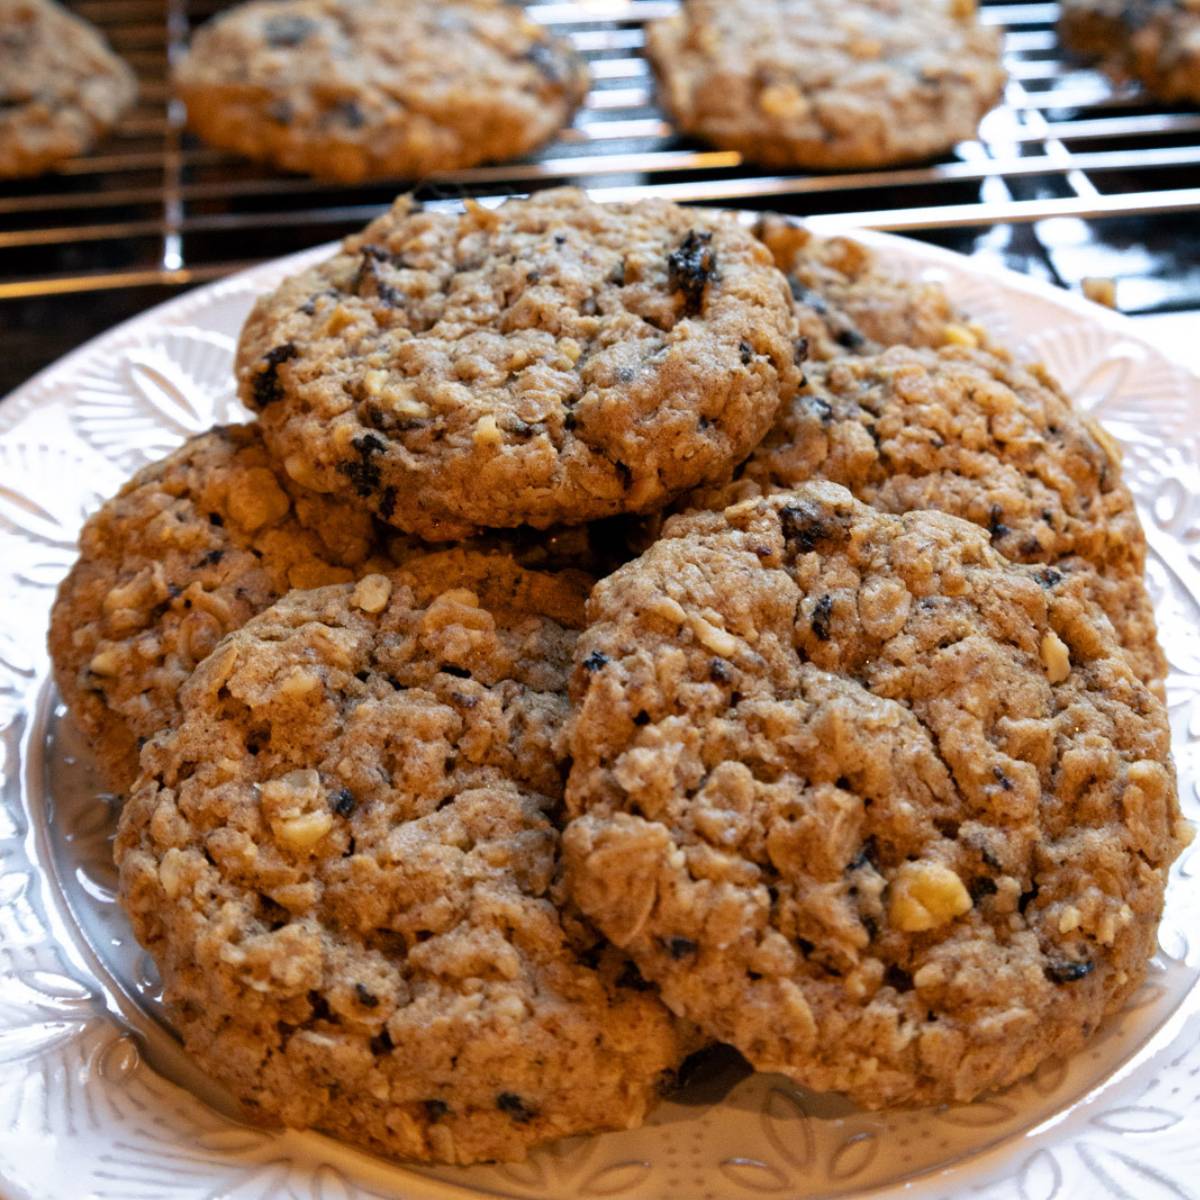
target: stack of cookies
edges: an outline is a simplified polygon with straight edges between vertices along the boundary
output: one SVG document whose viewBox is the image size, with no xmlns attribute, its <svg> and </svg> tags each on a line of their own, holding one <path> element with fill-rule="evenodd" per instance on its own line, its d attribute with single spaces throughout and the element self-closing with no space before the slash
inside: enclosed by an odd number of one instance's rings
<svg viewBox="0 0 1200 1200">
<path fill-rule="evenodd" d="M 330 258 L 261 298 L 243 329 L 236 372 L 253 424 L 211 430 L 140 473 L 87 523 L 49 634 L 60 689 L 114 788 L 128 792 L 116 845 L 122 905 L 163 976 L 166 1002 L 189 1051 L 260 1120 L 316 1127 L 398 1158 L 457 1163 L 516 1158 L 548 1139 L 638 1124 L 690 1054 L 715 1041 L 733 1045 L 755 1066 L 872 1106 L 972 1100 L 1081 1045 L 1139 984 L 1153 949 L 1168 870 L 1188 834 L 1179 814 L 1140 530 L 1113 444 L 1039 369 L 1019 367 L 934 286 L 904 283 L 859 246 L 766 218 L 753 233 L 726 216 L 656 201 L 601 207 L 569 189 L 455 215 L 399 203 Z"/>
</svg>

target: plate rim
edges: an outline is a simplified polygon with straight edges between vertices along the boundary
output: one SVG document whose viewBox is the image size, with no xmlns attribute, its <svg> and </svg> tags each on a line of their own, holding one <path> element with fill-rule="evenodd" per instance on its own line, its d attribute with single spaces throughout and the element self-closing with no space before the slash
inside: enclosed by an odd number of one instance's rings
<svg viewBox="0 0 1200 1200">
<path fill-rule="evenodd" d="M 277 279 L 315 263 L 330 254 L 339 244 L 336 240 L 259 263 L 212 282 L 202 284 L 132 316 L 92 338 L 36 373 L 0 401 L 0 439 L 5 439 L 48 399 L 59 380 L 66 380 L 85 363 L 149 332 L 186 326 L 192 316 L 228 296 L 264 294 Z M 927 269 L 937 267 L 996 282 L 1002 292 L 1033 294 L 1068 312 L 1088 326 L 1098 325 L 1131 342 L 1181 376 L 1190 406 L 1200 415 L 1200 377 L 1143 336 L 1133 320 L 1047 282 L 1025 276 L 1005 266 L 914 239 L 878 230 L 837 230 L 837 235 L 857 240 L 879 252 L 892 252 Z M 1174 1041 L 1183 1022 L 1196 1015 L 1188 1009 L 1187 1000 L 1197 1000 L 1200 984 L 1195 984 L 1176 1008 L 1132 1055 L 1141 1059 L 1157 1041 Z M 973 1153 L 965 1164 L 972 1169 L 1003 1154 L 1016 1137 L 1033 1139 L 1064 1116 L 1061 1111 L 1017 1135 L 1006 1135 L 996 1144 Z M 948 1183 L 955 1166 L 934 1167 L 901 1183 L 874 1190 L 872 1195 L 928 1187 L 945 1173 Z M 1098 1092 L 1109 1087 L 1133 1068 L 1126 1059 L 1094 1089 Z M 0 1170 L 0 1192 L 20 1188 Z M 458 1185 L 427 1179 L 431 1189 L 440 1186 L 459 1195 Z M 726 208 L 743 222 L 760 214 Z M 31 769 L 32 759 L 22 754 L 21 776 Z M 30 695 L 37 696 L 46 686 L 41 677 Z M 819 233 L 819 220 L 800 220 Z M 1073 1107 L 1085 1105 L 1091 1096 L 1080 1096 Z M 50 881 L 43 870 L 39 870 L 42 887 Z M 37 835 L 32 827 L 26 836 Z"/>
</svg>

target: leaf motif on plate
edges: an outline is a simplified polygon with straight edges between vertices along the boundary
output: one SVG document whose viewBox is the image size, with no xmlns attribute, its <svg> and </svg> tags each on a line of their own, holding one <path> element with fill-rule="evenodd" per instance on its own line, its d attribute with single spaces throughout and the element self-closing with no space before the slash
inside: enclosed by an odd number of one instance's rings
<svg viewBox="0 0 1200 1200">
<path fill-rule="evenodd" d="M 70 420 L 82 439 L 127 471 L 164 456 L 187 438 L 219 424 L 245 420 L 249 416 L 236 400 L 233 370 L 234 342 L 225 335 L 195 331 L 171 330 L 147 342 L 131 345 L 113 359 L 77 378 Z"/>
<path fill-rule="evenodd" d="M 1057 1057 L 1053 1057 L 1045 1060 L 1041 1063 L 1030 1078 L 1030 1082 L 1035 1091 L 1042 1096 L 1049 1096 L 1058 1090 L 1065 1081 L 1069 1067 L 1066 1060 Z"/>
<path fill-rule="evenodd" d="M 0 875 L 0 908 L 14 904 L 24 896 L 30 879 L 29 873 L 18 871 L 11 871 Z"/>
<path fill-rule="evenodd" d="M 0 686 L 23 686 L 32 681 L 36 672 L 36 659 L 32 648 L 26 640 L 15 636 L 12 628 L 2 628 L 0 632 Z M 4 682 L 6 678 L 20 682 L 8 685 Z"/>
<path fill-rule="evenodd" d="M 1078 321 L 1056 322 L 1028 336 L 1024 346 L 1046 366 L 1079 408 L 1109 424 L 1119 421 L 1133 432 L 1137 441 L 1148 434 L 1152 440 L 1161 440 L 1162 429 L 1187 430 L 1191 403 L 1181 370 L 1140 342 L 1116 335 L 1106 326 Z"/>
<path fill-rule="evenodd" d="M 1129 1106 L 1114 1109 L 1093 1118 L 1092 1124 L 1108 1131 L 1125 1134 L 1144 1134 L 1158 1132 L 1171 1127 L 1183 1119 L 1182 1114 L 1159 1107 L 1149 1106 Z"/>
<path fill-rule="evenodd" d="M 78 1016 L 81 1010 L 92 1010 L 99 1000 L 96 992 L 73 977 L 57 972 L 41 969 L 33 969 L 15 973 L 6 983 L 7 990 L 0 992 L 2 996 L 15 1001 L 17 994 L 11 985 L 18 985 L 41 1011 L 49 1011 L 61 1016 Z"/>
<path fill-rule="evenodd" d="M 313 1176 L 311 1193 L 314 1200 L 354 1200 L 357 1191 L 351 1189 L 344 1174 L 330 1163 L 322 1163 L 317 1168 Z"/>
<path fill-rule="evenodd" d="M 28 640 L 19 638 L 8 629 L 2 629 L 0 633 L 0 722 L 6 722 L 21 711 L 36 676 L 34 651 Z M 3 781 L 3 767 L 4 751 L 0 746 L 0 781 Z M 6 601 L 0 597 L 0 611 L 5 607 Z M 0 553 L 2 553 L 4 539 L 0 536 Z"/>
<path fill-rule="evenodd" d="M 772 1087 L 767 1091 L 762 1110 L 762 1127 L 769 1143 L 791 1166 L 806 1170 L 815 1159 L 816 1147 L 811 1121 L 798 1096 L 793 1092 L 780 1087 Z"/>
<path fill-rule="evenodd" d="M 1016 1110 L 1011 1104 L 998 1100 L 977 1100 L 972 1104 L 948 1108 L 940 1111 L 938 1115 L 941 1120 L 953 1125 L 969 1128 L 984 1128 L 1010 1120 L 1016 1115 Z"/>
<path fill-rule="evenodd" d="M 20 836 L 26 826 L 26 822 L 18 811 L 0 806 L 0 840 L 13 840 Z M 11 742 L 10 737 L 0 737 L 0 784 L 4 781 L 10 761 L 5 751 L 9 749 Z M 0 735 L 16 732 L 10 727 L 0 729 Z M 13 752 L 11 765 L 16 766 L 17 753 Z"/>
<path fill-rule="evenodd" d="M 497 1174 L 523 1187 L 532 1189 L 545 1187 L 549 1182 L 547 1167 L 541 1154 L 533 1154 L 523 1162 L 499 1165 L 495 1170 Z"/>
<path fill-rule="evenodd" d="M 0 1063 L 11 1065 L 19 1062 L 42 1058 L 84 1034 L 103 1010 L 97 994 L 79 981 L 60 972 L 38 967 L 15 969 L 5 963 L 0 978 Z"/>
<path fill-rule="evenodd" d="M 579 1185 L 580 1195 L 592 1197 L 614 1197 L 630 1193 L 648 1178 L 652 1170 L 652 1164 L 644 1160 L 628 1160 L 610 1164 L 599 1168 Z"/>
<path fill-rule="evenodd" d="M 745 1189 L 762 1194 L 777 1192 L 788 1186 L 789 1179 L 780 1169 L 761 1160 L 748 1157 L 738 1156 L 725 1159 L 718 1164 L 720 1172 L 732 1182 Z"/>
<path fill-rule="evenodd" d="M 1130 391 L 1130 377 L 1137 364 L 1130 351 L 1107 347 L 1107 356 L 1099 357 L 1088 367 L 1071 375 L 1066 374 L 1061 366 L 1057 367 L 1064 380 L 1064 386 L 1077 408 L 1100 419 L 1107 415 L 1112 419 L 1107 411 L 1124 395 Z M 1141 358 L 1140 348 L 1137 348 L 1137 360 Z M 1090 336 L 1094 332 L 1089 328 L 1086 333 Z"/>
<path fill-rule="evenodd" d="M 230 1125 L 221 1127 L 203 1134 L 196 1139 L 198 1146 L 204 1150 L 217 1152 L 223 1155 L 235 1154 L 242 1155 L 266 1148 L 270 1141 L 270 1135 L 239 1126 Z"/>
<path fill-rule="evenodd" d="M 595 1137 L 584 1135 L 577 1135 L 553 1142 L 539 1148 L 536 1152 L 537 1157 L 545 1162 L 556 1172 L 577 1172 L 588 1163 L 599 1143 Z"/>
<path fill-rule="evenodd" d="M 864 1172 L 874 1160 L 879 1150 L 879 1140 L 876 1134 L 870 1131 L 860 1131 L 848 1137 L 832 1156 L 828 1170 L 829 1177 L 839 1182 L 845 1182 Z"/>
<path fill-rule="evenodd" d="M 1090 1142 L 1079 1142 L 1076 1147 L 1078 1155 L 1096 1181 L 1106 1190 L 1105 1195 L 1136 1198 L 1136 1200 L 1192 1200 L 1195 1194 L 1190 1187 L 1175 1179 L 1154 1162 L 1141 1160 L 1129 1153 L 1109 1148 Z"/>
<path fill-rule="evenodd" d="M 291 1186 L 291 1164 L 285 1160 L 276 1160 L 247 1169 L 233 1185 L 220 1189 L 221 1200 L 275 1200 L 282 1197 L 299 1199 L 304 1193 Z"/>
<path fill-rule="evenodd" d="M 1062 1170 L 1055 1156 L 1046 1150 L 1040 1150 L 1028 1158 L 1020 1169 L 1016 1180 L 1019 1200 L 1054 1200 L 1059 1194 L 1063 1179 Z"/>
<path fill-rule="evenodd" d="M 31 1024 L 0 1028 L 0 1064 L 9 1069 L 15 1064 L 33 1059 L 41 1059 L 50 1052 L 72 1041 L 83 1033 L 87 1022 L 48 1022 L 39 1024 Z"/>
<path fill-rule="evenodd" d="M 12 569 L 10 554 L 19 552 L 22 542 L 28 543 L 33 550 L 65 565 L 74 559 L 78 533 L 87 515 L 98 507 L 104 494 L 115 488 L 116 474 L 105 464 L 85 461 L 68 448 L 9 440 L 0 441 L 0 532 L 18 535 L 5 539 L 5 567 Z"/>
</svg>

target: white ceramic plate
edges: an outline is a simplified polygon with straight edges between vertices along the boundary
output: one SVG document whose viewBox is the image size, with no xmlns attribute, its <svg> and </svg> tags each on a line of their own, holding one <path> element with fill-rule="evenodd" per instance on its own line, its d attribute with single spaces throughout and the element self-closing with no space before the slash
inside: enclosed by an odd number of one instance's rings
<svg viewBox="0 0 1200 1200">
<path fill-rule="evenodd" d="M 189 1200 L 193 1198 L 512 1197 L 529 1200 L 619 1197 L 631 1200 L 740 1200 L 893 1193 L 917 1198 L 1195 1197 L 1200 1173 L 1200 904 L 1200 843 L 1176 866 L 1156 957 L 1146 985 L 1086 1051 L 983 1103 L 941 1110 L 869 1114 L 766 1075 L 744 1079 L 716 1103 L 663 1104 L 644 1130 L 561 1143 L 518 1166 L 408 1171 L 310 1134 L 264 1132 L 238 1123 L 229 1104 L 186 1060 L 161 1017 L 154 967 L 133 941 L 115 901 L 110 846 L 116 808 L 98 789 L 48 680 L 44 635 L 54 587 L 73 559 L 79 524 L 134 468 L 211 424 L 243 417 L 233 396 L 231 365 L 237 331 L 255 296 L 328 250 L 321 248 L 189 293 L 110 332 L 41 374 L 0 406 L 0 1065 L 0 1195 L 41 1200 Z M 1127 470 L 1152 546 L 1150 580 L 1172 672 L 1169 693 L 1182 802 L 1193 817 L 1200 806 L 1200 382 L 1142 342 L 1128 322 L 1058 291 L 917 243 L 871 234 L 868 239 L 906 273 L 942 280 L 954 300 L 1022 355 L 1046 361 L 1082 406 L 1101 418 L 1126 447 Z"/>
</svg>

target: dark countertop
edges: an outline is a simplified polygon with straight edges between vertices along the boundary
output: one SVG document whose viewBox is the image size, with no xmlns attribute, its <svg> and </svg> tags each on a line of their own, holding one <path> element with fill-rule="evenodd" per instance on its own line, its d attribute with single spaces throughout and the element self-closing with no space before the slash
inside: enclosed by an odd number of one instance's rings
<svg viewBox="0 0 1200 1200">
<path fill-rule="evenodd" d="M 65 354 L 115 325 L 180 293 L 178 288 L 151 288 L 57 296 L 38 297 L 26 300 L 0 302 L 0 396 L 7 396 L 11 391 Z"/>
</svg>

